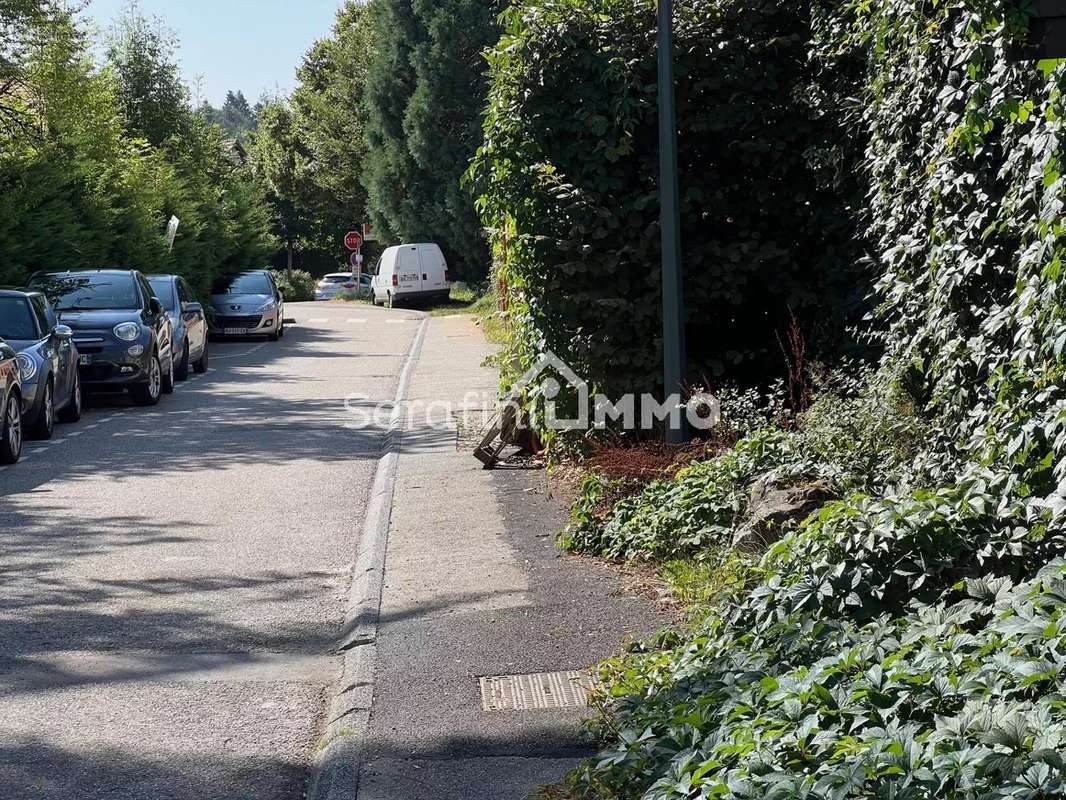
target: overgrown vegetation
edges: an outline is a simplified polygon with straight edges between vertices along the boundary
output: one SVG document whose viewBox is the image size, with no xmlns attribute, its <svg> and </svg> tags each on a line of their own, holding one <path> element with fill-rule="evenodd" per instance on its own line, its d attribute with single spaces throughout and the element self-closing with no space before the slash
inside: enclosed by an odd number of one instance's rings
<svg viewBox="0 0 1066 800">
<path fill-rule="evenodd" d="M 601 478 L 590 478 L 565 543 L 615 558 L 674 559 L 666 578 L 692 596 L 706 580 L 705 606 L 690 633 L 669 635 L 606 666 L 603 692 L 610 705 L 598 729 L 604 750 L 571 775 L 565 790 L 573 798 L 751 798 L 1066 798 L 1066 432 L 1062 279 L 1064 181 L 1061 138 L 1066 67 L 1009 63 L 1004 51 L 1026 28 L 1023 10 L 979 0 L 934 3 L 887 0 L 877 4 L 773 3 L 811 12 L 812 32 L 803 47 L 824 77 L 823 108 L 849 121 L 854 168 L 870 184 L 867 200 L 855 209 L 874 248 L 884 360 L 861 393 L 826 384 L 804 416 L 746 435 L 735 449 L 605 508 L 600 500 L 610 488 Z M 804 520 L 792 520 L 762 559 L 727 565 L 722 559 L 747 513 L 753 483 L 767 477 L 824 481 L 841 496 Z"/>
</svg>

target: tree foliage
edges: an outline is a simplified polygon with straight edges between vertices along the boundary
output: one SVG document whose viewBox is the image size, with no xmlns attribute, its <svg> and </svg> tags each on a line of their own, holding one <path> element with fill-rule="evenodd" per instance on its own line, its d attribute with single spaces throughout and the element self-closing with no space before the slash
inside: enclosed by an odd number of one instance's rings
<svg viewBox="0 0 1066 800">
<path fill-rule="evenodd" d="M 499 277 L 509 294 L 513 362 L 521 373 L 547 346 L 609 395 L 655 390 L 661 371 L 661 287 L 656 3 L 646 0 L 534 0 L 507 10 L 505 35 L 489 56 L 492 83 L 483 145 L 472 173 L 480 188 L 484 222 L 494 233 Z M 821 65 L 807 59 L 812 21 L 808 2 L 748 2 L 679 2 L 676 24 L 684 267 L 691 379 L 730 377 L 760 381 L 781 369 L 780 335 L 794 312 L 817 345 L 837 345 L 846 322 L 854 320 L 867 286 L 851 205 L 861 199 L 861 184 L 839 164 L 846 142 L 844 121 L 827 112 L 820 100 Z"/>
<path fill-rule="evenodd" d="M 0 267 L 0 284 L 19 284 L 35 270 L 123 266 L 151 272 L 178 272 L 203 288 L 219 272 L 260 265 L 272 249 L 264 196 L 247 171 L 231 161 L 222 149 L 221 130 L 192 114 L 180 91 L 159 95 L 158 83 L 124 80 L 122 69 L 98 69 L 93 62 L 87 37 L 69 14 L 48 19 L 48 31 L 36 36 L 17 64 L 22 86 L 16 106 L 28 125 L 0 129 L 0 247 L 6 256 Z M 126 74 L 171 75 L 172 58 L 165 51 L 135 47 L 137 68 Z M 182 220 L 173 252 L 167 250 L 164 232 L 171 214 Z M 142 116 L 136 128 L 127 116 L 129 110 L 157 109 Z M 128 20 L 130 30 L 151 31 L 150 25 Z M 165 145 L 155 145 L 143 137 L 146 131 Z M 162 57 L 161 64 L 147 64 L 148 57 Z"/>
<path fill-rule="evenodd" d="M 131 132 L 145 139 L 152 145 L 159 146 L 188 132 L 190 122 L 189 93 L 181 77 L 176 55 L 177 39 L 164 25 L 161 20 L 145 17 L 134 4 L 114 24 L 109 34 L 106 55 L 117 76 L 117 95 Z"/>
<path fill-rule="evenodd" d="M 203 101 L 198 110 L 199 114 L 212 123 L 220 126 L 227 137 L 247 143 L 257 128 L 259 108 L 251 105 L 241 90 L 234 91 L 229 90 L 221 108 L 214 108 L 207 100 Z"/>
<path fill-rule="evenodd" d="M 306 55 L 297 75 L 299 83 L 290 99 L 271 102 L 261 109 L 252 151 L 254 166 L 268 186 L 277 234 L 290 246 L 318 249 L 341 257 L 344 232 L 361 227 L 367 216 L 365 194 L 358 179 L 365 157 L 365 114 L 363 104 L 367 69 L 375 47 L 367 6 L 350 1 L 340 9 L 331 36 L 316 42 Z"/>
<path fill-rule="evenodd" d="M 375 0 L 372 6 L 377 46 L 369 74 L 366 97 L 368 153 L 363 174 L 373 219 L 379 231 L 390 241 L 434 241 L 440 243 L 457 274 L 476 281 L 487 274 L 489 254 L 471 192 L 463 177 L 482 138 L 480 120 L 487 90 L 482 50 L 498 41 L 498 0 Z"/>
</svg>

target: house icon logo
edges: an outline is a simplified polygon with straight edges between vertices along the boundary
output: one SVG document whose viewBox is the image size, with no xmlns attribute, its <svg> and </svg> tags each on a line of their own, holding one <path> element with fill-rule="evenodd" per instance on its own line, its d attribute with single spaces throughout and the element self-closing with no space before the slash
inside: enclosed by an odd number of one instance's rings
<svg viewBox="0 0 1066 800">
<path fill-rule="evenodd" d="M 545 351 L 523 375 L 513 384 L 511 397 L 524 397 L 533 403 L 542 402 L 544 410 L 544 423 L 547 429 L 565 431 L 579 430 L 584 431 L 590 429 L 591 391 L 588 383 L 577 375 L 569 365 L 551 351 Z M 559 418 L 559 399 L 563 392 L 564 383 L 577 399 L 578 418 Z"/>
</svg>

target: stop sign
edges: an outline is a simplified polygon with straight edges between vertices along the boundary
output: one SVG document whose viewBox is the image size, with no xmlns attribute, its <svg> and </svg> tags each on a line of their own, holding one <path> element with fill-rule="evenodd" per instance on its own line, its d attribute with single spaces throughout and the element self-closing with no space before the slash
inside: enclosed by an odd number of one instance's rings
<svg viewBox="0 0 1066 800">
<path fill-rule="evenodd" d="M 345 246 L 350 250 L 354 252 L 360 250 L 363 243 L 363 235 L 358 231 L 349 231 L 345 238 Z"/>
</svg>

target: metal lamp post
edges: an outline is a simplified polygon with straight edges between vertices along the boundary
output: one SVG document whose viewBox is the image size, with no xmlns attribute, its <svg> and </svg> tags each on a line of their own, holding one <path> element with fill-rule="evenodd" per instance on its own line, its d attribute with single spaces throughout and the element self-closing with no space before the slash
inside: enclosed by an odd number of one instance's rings
<svg viewBox="0 0 1066 800">
<path fill-rule="evenodd" d="M 663 340 L 665 393 L 667 398 L 673 395 L 683 398 L 685 359 L 684 303 L 681 260 L 681 235 L 677 121 L 676 116 L 673 53 L 673 0 L 659 0 L 659 98 L 661 177 L 660 184 L 661 206 L 663 300 Z M 688 438 L 683 414 L 678 424 L 668 423 L 666 441 L 672 444 L 681 444 Z"/>
</svg>

